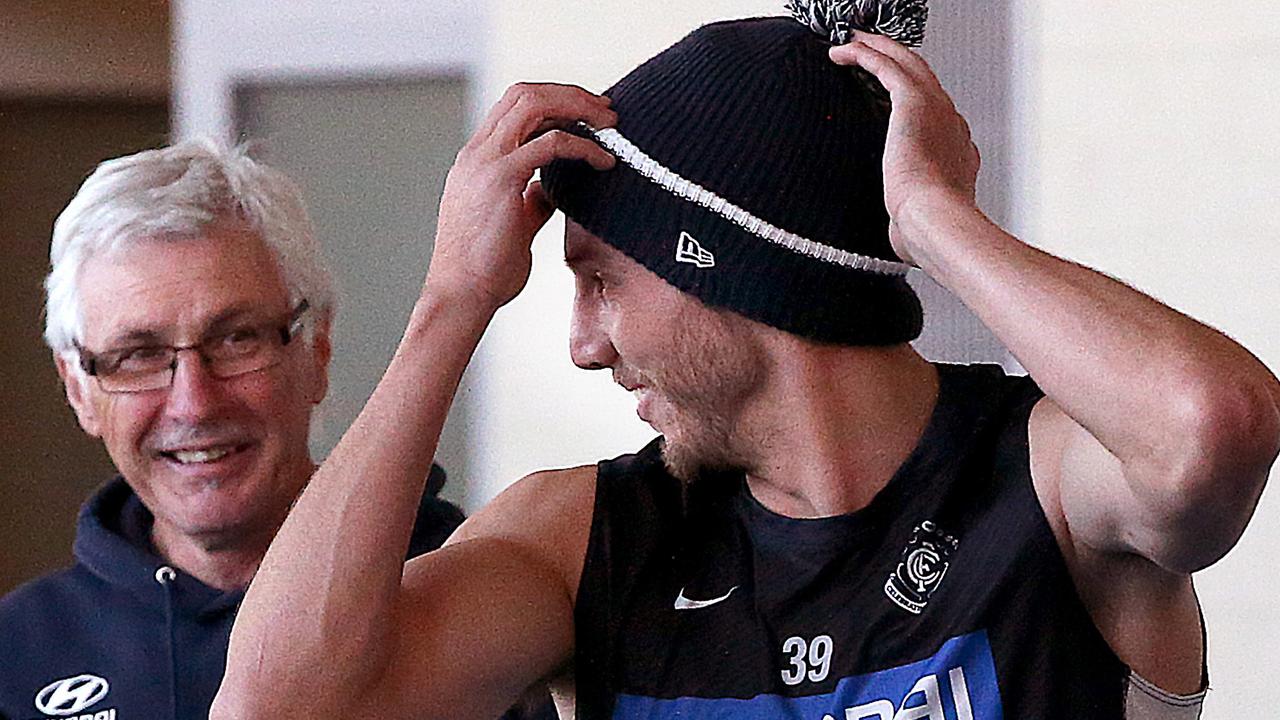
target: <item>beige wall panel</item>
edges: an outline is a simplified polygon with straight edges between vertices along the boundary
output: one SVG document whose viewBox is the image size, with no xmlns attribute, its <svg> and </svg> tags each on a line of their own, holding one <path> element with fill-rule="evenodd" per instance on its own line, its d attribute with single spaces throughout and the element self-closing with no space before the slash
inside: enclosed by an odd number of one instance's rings
<svg viewBox="0 0 1280 720">
<path fill-rule="evenodd" d="M 48 254 L 52 224 L 84 178 L 103 159 L 163 144 L 167 130 L 167 110 L 164 104 L 56 103 L 20 103 L 0 99 L 0 258 L 4 262 L 0 277 L 0 427 L 4 440 L 0 445 L 0 595 L 27 580 L 70 563 L 77 511 L 93 488 L 110 478 L 115 471 L 100 441 L 83 434 L 69 409 L 48 348 L 43 344 L 43 281 L 49 267 Z"/>
<path fill-rule="evenodd" d="M 169 13 L 167 0 L 42 0 L 38 2 L 6 0 L 0 7 L 0 95 L 103 96 L 166 99 L 169 85 Z"/>
</svg>

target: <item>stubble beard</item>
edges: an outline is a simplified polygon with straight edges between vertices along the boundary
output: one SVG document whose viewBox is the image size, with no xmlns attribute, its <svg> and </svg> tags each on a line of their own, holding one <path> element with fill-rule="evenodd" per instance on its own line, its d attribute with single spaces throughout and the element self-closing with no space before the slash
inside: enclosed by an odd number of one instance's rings
<svg viewBox="0 0 1280 720">
<path fill-rule="evenodd" d="M 697 417 L 686 415 L 681 420 L 696 425 L 687 429 L 681 428 L 665 435 L 662 447 L 662 455 L 665 467 L 671 475 L 686 483 L 692 483 L 705 474 L 743 469 L 744 463 L 738 453 L 733 452 L 730 443 L 733 435 L 728 428 L 729 424 L 717 415 Z"/>
<path fill-rule="evenodd" d="M 724 311 L 712 311 L 721 315 L 712 329 L 695 322 L 682 324 L 677 343 L 686 352 L 648 373 L 651 385 L 666 401 L 671 413 L 664 435 L 662 454 L 665 466 L 670 474 L 686 483 L 693 482 L 706 473 L 748 469 L 749 438 L 744 435 L 742 424 L 744 408 L 758 393 L 766 373 L 763 355 L 754 338 L 734 322 L 736 318 L 725 320 Z"/>
</svg>

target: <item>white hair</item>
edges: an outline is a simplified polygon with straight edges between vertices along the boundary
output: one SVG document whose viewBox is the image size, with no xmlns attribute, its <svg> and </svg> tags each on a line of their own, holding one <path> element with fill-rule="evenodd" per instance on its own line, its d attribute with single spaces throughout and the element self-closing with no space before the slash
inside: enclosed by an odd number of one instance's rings
<svg viewBox="0 0 1280 720">
<path fill-rule="evenodd" d="M 282 173 L 250 158 L 244 146 L 230 148 L 204 138 L 105 161 L 90 175 L 54 223 L 50 254 L 51 270 L 45 281 L 46 313 L 45 341 L 56 354 L 74 353 L 74 343 L 83 339 L 83 311 L 77 286 L 80 269 L 88 258 L 143 240 L 181 240 L 197 238 L 211 224 L 230 218 L 243 222 L 259 236 L 276 258 L 292 304 L 306 299 L 317 318 L 330 318 L 335 308 L 333 282 L 296 185 Z M 305 337 L 310 340 L 315 323 L 306 323 Z"/>
</svg>

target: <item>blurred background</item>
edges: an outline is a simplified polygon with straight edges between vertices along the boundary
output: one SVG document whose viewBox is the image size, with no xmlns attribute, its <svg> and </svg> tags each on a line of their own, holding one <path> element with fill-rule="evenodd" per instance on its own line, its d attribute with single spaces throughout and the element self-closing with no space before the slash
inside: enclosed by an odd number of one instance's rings
<svg viewBox="0 0 1280 720">
<path fill-rule="evenodd" d="M 98 161 L 199 134 L 254 142 L 259 156 L 289 173 L 301 184 L 341 289 L 331 395 L 321 409 L 313 444 L 322 458 L 361 407 L 394 349 L 425 272 L 444 175 L 473 124 L 510 83 L 523 80 L 572 82 L 597 91 L 704 21 L 780 12 L 782 0 L 519 2 L 513 0 L 362 2 L 211 0 L 0 0 L 0 245 L 4 254 L 0 339 L 0 592 L 69 561 L 77 505 L 113 469 L 99 445 L 81 434 L 62 396 L 41 332 L 42 285 L 52 220 Z M 934 0 L 926 54 L 972 124 L 985 160 L 979 199 L 994 218 L 1033 245 L 1103 270 L 1236 337 L 1274 369 L 1280 368 L 1279 215 L 1272 197 L 1280 186 L 1280 79 L 1280 4 L 1223 0 L 1208 18 L 1201 4 L 1186 1 Z M 499 314 L 464 382 L 437 458 L 451 473 L 445 495 L 474 510 L 511 482 L 534 469 L 581 464 L 635 450 L 654 434 L 634 415 L 634 401 L 604 374 L 576 371 L 567 358 L 567 328 L 571 283 L 560 254 L 561 221 L 556 218 L 535 245 L 536 267 L 528 291 Z M 1219 720 L 1271 712 L 1269 668 L 1280 648 L 1280 614 L 1273 548 L 1280 543 L 1280 507 L 1272 489 L 1237 550 L 1197 579 L 1209 627 L 1212 686 L 1204 717 Z M 933 359 L 1016 363 L 965 309 L 925 278 L 916 277 L 927 307 L 927 330 L 918 347 Z"/>
</svg>

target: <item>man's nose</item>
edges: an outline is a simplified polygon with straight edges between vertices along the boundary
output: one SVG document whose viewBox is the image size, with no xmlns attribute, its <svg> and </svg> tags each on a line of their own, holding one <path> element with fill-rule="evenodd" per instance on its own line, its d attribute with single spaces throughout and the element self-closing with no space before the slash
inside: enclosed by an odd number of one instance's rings
<svg viewBox="0 0 1280 720">
<path fill-rule="evenodd" d="M 575 365 L 583 369 L 600 369 L 613 366 L 618 357 L 609 335 L 605 330 L 604 323 L 597 308 L 589 306 L 580 299 L 576 299 L 573 308 L 570 331 L 570 354 Z"/>
<path fill-rule="evenodd" d="M 171 416 L 196 419 L 207 416 L 216 406 L 221 389 L 219 384 L 224 381 L 213 375 L 204 358 L 195 349 L 184 349 L 177 352 L 175 359 L 175 367 L 167 401 L 167 411 Z"/>
</svg>

